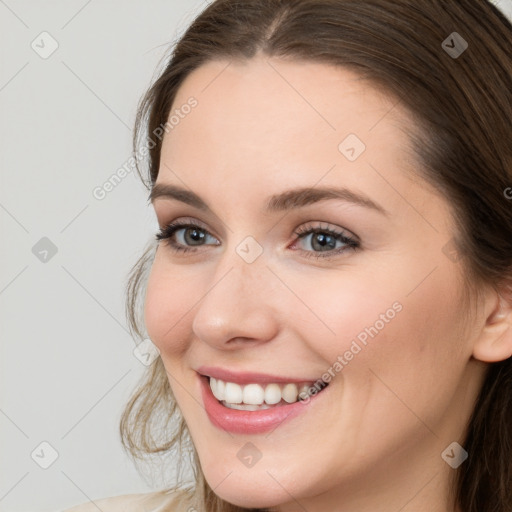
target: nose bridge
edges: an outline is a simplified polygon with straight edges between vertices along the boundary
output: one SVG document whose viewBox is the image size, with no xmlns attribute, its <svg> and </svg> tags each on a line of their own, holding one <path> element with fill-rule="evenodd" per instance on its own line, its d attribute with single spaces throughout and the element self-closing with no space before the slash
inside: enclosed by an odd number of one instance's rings
<svg viewBox="0 0 512 512">
<path fill-rule="evenodd" d="M 265 283 L 273 276 L 266 267 L 262 253 L 254 257 L 256 246 L 253 241 L 247 240 L 239 244 L 222 255 L 217 266 L 212 281 L 205 294 L 197 306 L 193 321 L 193 330 L 198 338 L 210 344 L 220 346 L 235 338 L 243 338 L 257 340 L 271 339 L 275 335 L 276 325 L 275 312 L 269 302 Z"/>
</svg>

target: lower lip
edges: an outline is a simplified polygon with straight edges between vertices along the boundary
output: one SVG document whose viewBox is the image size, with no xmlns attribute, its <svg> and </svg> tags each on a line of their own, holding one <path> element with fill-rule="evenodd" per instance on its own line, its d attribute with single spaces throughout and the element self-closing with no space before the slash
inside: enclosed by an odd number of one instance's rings
<svg viewBox="0 0 512 512">
<path fill-rule="evenodd" d="M 219 402 L 212 393 L 207 377 L 198 374 L 200 382 L 202 398 L 204 403 L 207 415 L 213 425 L 225 431 L 240 434 L 257 434 L 270 431 L 287 421 L 306 411 L 319 401 L 318 397 L 324 394 L 327 388 L 316 394 L 311 396 L 307 402 L 300 401 L 290 404 L 254 411 L 243 411 L 226 407 Z"/>
</svg>

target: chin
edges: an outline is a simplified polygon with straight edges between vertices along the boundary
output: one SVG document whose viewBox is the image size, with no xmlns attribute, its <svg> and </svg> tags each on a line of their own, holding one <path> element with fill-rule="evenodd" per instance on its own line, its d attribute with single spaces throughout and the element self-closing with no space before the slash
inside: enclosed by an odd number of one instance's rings
<svg viewBox="0 0 512 512">
<path fill-rule="evenodd" d="M 285 496 L 280 497 L 271 495 L 270 496 L 267 490 L 264 494 L 261 491 L 262 487 L 258 486 L 257 488 L 247 489 L 246 490 L 238 488 L 223 489 L 223 492 L 214 492 L 225 501 L 237 506 L 250 509 L 265 508 L 275 507 L 287 500 Z"/>
<path fill-rule="evenodd" d="M 259 479 L 255 479 L 250 471 L 244 477 L 244 479 L 240 479 L 235 469 L 232 474 L 219 483 L 219 473 L 215 471 L 213 481 L 205 476 L 210 486 L 220 498 L 234 505 L 245 508 L 265 508 L 277 506 L 289 500 L 289 495 L 281 488 L 275 488 L 280 486 L 275 482 L 272 486 L 273 479 L 268 474 L 264 475 Z"/>
</svg>

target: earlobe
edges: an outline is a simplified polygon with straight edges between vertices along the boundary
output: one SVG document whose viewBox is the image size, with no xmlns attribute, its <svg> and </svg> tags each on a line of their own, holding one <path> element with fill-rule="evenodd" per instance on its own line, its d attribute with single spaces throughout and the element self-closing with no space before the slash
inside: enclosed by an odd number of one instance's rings
<svg viewBox="0 0 512 512">
<path fill-rule="evenodd" d="M 497 294 L 498 299 L 494 308 L 487 318 L 479 337 L 475 342 L 473 349 L 473 357 L 484 362 L 497 362 L 505 360 L 512 356 L 512 300 L 510 300 L 510 286 L 506 292 Z"/>
</svg>

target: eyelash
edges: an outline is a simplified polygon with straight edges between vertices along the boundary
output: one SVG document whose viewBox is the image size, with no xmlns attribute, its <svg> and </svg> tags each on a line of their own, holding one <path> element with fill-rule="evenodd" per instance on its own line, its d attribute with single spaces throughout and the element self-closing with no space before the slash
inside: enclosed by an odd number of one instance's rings
<svg viewBox="0 0 512 512">
<path fill-rule="evenodd" d="M 354 238 L 347 235 L 343 232 L 339 232 L 333 229 L 320 227 L 310 228 L 306 226 L 298 229 L 294 233 L 299 240 L 311 234 L 326 233 L 334 237 L 336 241 L 339 241 L 345 244 L 345 247 L 329 251 L 325 251 L 325 255 L 322 254 L 323 251 L 309 251 L 301 250 L 305 257 L 314 258 L 331 258 L 349 250 L 358 250 L 361 244 Z M 178 222 L 170 222 L 156 234 L 156 241 L 164 241 L 167 246 L 177 253 L 182 253 L 196 252 L 195 249 L 178 244 L 172 240 L 172 236 L 179 230 L 185 228 L 195 228 L 212 236 L 207 230 L 196 224 L 189 222 Z"/>
</svg>

